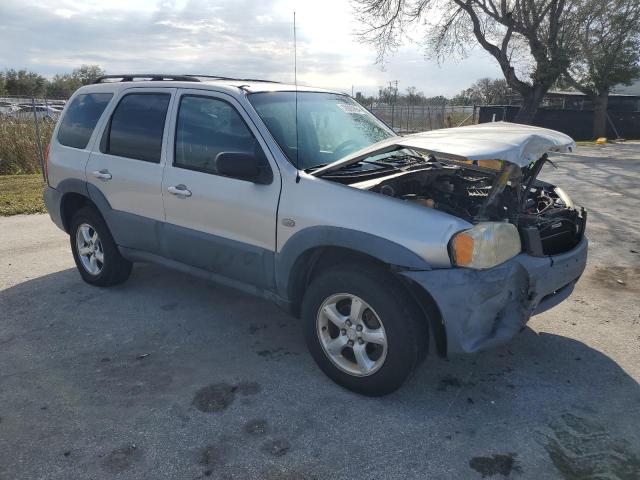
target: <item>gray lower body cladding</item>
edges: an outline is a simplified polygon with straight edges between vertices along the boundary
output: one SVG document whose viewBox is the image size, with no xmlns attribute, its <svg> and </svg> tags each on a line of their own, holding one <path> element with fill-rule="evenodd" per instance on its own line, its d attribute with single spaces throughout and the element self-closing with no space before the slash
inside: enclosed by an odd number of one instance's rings
<svg viewBox="0 0 640 480">
<path fill-rule="evenodd" d="M 533 257 L 524 253 L 496 267 L 485 270 L 458 268 L 423 271 L 406 271 L 401 273 L 429 292 L 439 309 L 446 330 L 448 354 L 476 352 L 505 343 L 523 328 L 531 316 L 552 308 L 569 296 L 586 265 L 588 241 L 584 237 L 575 248 L 568 252 L 550 257 Z"/>
<path fill-rule="evenodd" d="M 48 186 L 44 188 L 44 193 L 43 193 L 45 205 L 49 214 L 51 219 L 60 229 L 65 230 L 62 217 L 61 206 L 62 193 L 60 191 Z"/>
</svg>

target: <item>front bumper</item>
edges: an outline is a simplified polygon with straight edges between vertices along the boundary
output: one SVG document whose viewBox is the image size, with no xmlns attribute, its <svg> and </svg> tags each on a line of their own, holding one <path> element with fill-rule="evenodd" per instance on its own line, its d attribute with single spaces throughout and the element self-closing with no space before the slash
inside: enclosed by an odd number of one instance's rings
<svg viewBox="0 0 640 480">
<path fill-rule="evenodd" d="M 505 343 L 523 328 L 531 316 L 550 309 L 568 297 L 586 266 L 588 242 L 584 235 L 579 244 L 570 251 L 554 256 L 536 257 L 523 253 L 496 267 L 485 270 L 458 268 L 424 271 L 406 271 L 401 273 L 428 291 L 438 306 L 447 335 L 447 353 L 472 353 Z"/>
</svg>

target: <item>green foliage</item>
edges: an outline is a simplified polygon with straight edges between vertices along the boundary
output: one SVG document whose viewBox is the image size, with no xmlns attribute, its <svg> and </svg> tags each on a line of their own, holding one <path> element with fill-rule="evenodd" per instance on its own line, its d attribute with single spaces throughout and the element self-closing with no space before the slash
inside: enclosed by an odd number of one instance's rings
<svg viewBox="0 0 640 480">
<path fill-rule="evenodd" d="M 67 98 L 76 90 L 82 86 L 91 83 L 100 76 L 105 74 L 104 70 L 100 67 L 96 65 L 82 65 L 81 67 L 73 70 L 70 74 L 56 75 L 50 80 L 47 79 L 39 74 L 25 70 L 19 70 L 9 69 L 4 72 L 0 72 L 0 95 L 23 96 L 27 97 L 34 96 L 40 97 L 45 96 L 49 98 Z"/>
<path fill-rule="evenodd" d="M 36 73 L 25 70 L 19 70 L 9 69 L 4 72 L 3 79 L 5 94 L 19 96 L 42 96 L 45 92 L 45 88 L 47 81 L 44 77 Z"/>
<path fill-rule="evenodd" d="M 608 93 L 616 85 L 621 84 L 630 85 L 640 74 L 640 0 L 584 0 L 577 19 L 580 26 L 578 37 L 579 53 L 574 59 L 566 75 L 564 80 L 575 88 L 592 97 Z"/>
<path fill-rule="evenodd" d="M 81 67 L 72 71 L 71 74 L 55 75 L 51 81 L 47 84 L 47 96 L 51 98 L 62 98 L 70 96 L 76 90 L 82 86 L 89 84 L 99 77 L 105 74 L 105 71 L 97 65 L 82 65 Z"/>
</svg>

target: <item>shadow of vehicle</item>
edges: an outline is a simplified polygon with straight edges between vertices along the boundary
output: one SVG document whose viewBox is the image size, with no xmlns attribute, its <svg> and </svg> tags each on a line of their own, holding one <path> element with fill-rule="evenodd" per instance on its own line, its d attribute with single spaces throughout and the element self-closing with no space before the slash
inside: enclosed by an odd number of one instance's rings
<svg viewBox="0 0 640 480">
<path fill-rule="evenodd" d="M 640 478 L 640 389 L 638 383 L 610 358 L 582 342 L 563 336 L 526 330 L 505 347 L 473 355 L 439 359 L 431 355 L 399 392 L 379 399 L 361 397 L 336 386 L 321 374 L 307 353 L 298 322 L 265 301 L 152 265 L 137 265 L 129 282 L 110 289 L 97 289 L 81 282 L 76 271 L 71 269 L 29 280 L 0 292 L 0 418 L 0 478 L 69 478 L 76 468 L 88 477 L 118 473 L 127 478 L 158 478 L 169 472 L 178 479 L 223 472 L 231 478 L 470 478 L 517 475 L 521 478 Z"/>
</svg>

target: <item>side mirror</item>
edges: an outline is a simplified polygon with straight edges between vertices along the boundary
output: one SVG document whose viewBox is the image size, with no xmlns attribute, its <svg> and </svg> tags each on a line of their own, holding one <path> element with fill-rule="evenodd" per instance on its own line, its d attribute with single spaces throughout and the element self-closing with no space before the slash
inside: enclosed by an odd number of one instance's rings
<svg viewBox="0 0 640 480">
<path fill-rule="evenodd" d="M 272 174 L 267 162 L 257 157 L 253 153 L 245 152 L 221 152 L 216 156 L 215 161 L 216 172 L 221 175 L 260 184 L 269 184 L 272 180 Z"/>
</svg>

